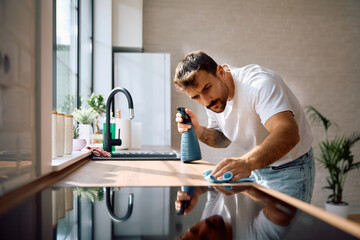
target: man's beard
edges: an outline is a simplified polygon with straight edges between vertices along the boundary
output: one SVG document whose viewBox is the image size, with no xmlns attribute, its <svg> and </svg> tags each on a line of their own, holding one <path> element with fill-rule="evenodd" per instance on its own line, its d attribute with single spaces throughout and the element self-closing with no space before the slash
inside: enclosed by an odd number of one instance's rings
<svg viewBox="0 0 360 240">
<path fill-rule="evenodd" d="M 207 106 L 205 107 L 208 109 L 216 113 L 220 113 L 224 111 L 226 106 L 227 101 L 225 100 L 227 99 L 223 99 L 219 98 L 215 100 L 214 100 Z M 217 106 L 215 108 L 211 108 L 215 105 Z"/>
<path fill-rule="evenodd" d="M 216 113 L 220 113 L 224 111 L 226 107 L 227 103 L 228 93 L 229 95 L 229 90 L 226 84 L 218 77 L 219 81 L 221 82 L 222 94 L 220 97 L 214 100 L 207 106 L 206 105 L 207 109 L 208 109 Z M 215 108 L 211 108 L 215 105 L 217 106 Z"/>
</svg>

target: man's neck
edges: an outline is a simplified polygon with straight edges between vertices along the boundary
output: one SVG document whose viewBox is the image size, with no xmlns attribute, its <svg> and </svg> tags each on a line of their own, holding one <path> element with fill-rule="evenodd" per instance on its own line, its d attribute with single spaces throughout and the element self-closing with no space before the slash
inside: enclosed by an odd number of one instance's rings
<svg viewBox="0 0 360 240">
<path fill-rule="evenodd" d="M 228 71 L 225 72 L 226 76 L 226 79 L 225 83 L 227 86 L 229 90 L 229 95 L 227 100 L 229 101 L 233 98 L 235 91 L 235 86 L 233 78 L 231 73 L 229 69 Z"/>
</svg>

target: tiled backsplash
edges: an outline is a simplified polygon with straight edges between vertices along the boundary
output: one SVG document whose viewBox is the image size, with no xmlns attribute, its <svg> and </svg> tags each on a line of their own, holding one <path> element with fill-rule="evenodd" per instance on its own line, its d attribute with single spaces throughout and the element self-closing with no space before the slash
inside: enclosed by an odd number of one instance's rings
<svg viewBox="0 0 360 240">
<path fill-rule="evenodd" d="M 35 45 L 36 25 L 35 1 L 7 0 L 0 0 L 0 50 L 1 54 L 0 65 L 0 195 L 19 185 L 32 179 L 35 177 L 36 156 L 35 101 Z M 7 72 L 4 66 L 6 56 L 9 62 L 9 68 Z"/>
</svg>

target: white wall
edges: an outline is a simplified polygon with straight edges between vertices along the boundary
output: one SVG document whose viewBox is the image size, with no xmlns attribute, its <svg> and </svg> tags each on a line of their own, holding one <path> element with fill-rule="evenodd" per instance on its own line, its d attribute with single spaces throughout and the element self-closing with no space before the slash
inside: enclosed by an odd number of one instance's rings
<svg viewBox="0 0 360 240">
<path fill-rule="evenodd" d="M 277 0 L 261 1 L 231 0 L 227 1 L 205 0 L 188 0 L 180 1 L 152 0 L 143 2 L 143 44 L 146 52 L 169 52 L 171 56 L 171 74 L 173 78 L 176 65 L 185 54 L 194 50 L 201 49 L 207 52 L 218 62 L 240 67 L 252 63 L 256 63 L 273 70 L 279 73 L 295 93 L 303 106 L 312 105 L 316 107 L 326 116 L 337 123 L 340 127 L 333 129 L 332 134 L 345 132 L 349 133 L 360 130 L 360 80 L 360 50 L 359 46 L 360 38 L 360 0 L 327 1 L 323 0 L 285 1 Z M 344 200 L 349 202 L 351 206 L 360 207 L 360 175 L 357 169 L 349 174 L 345 185 Z M 172 116 L 168 116 L 173 120 L 176 113 L 176 106 L 182 105 L 191 108 L 197 113 L 201 123 L 205 125 L 207 118 L 204 108 L 192 101 L 186 95 L 176 92 L 172 86 Z M 327 172 L 317 165 L 317 171 L 313 201 L 316 206 L 323 206 L 329 191 L 321 188 L 326 185 Z M 226 156 L 236 154 L 236 146 L 225 150 L 211 149 L 201 144 L 204 159 L 216 162 Z M 312 125 L 315 137 L 314 146 L 315 155 L 319 155 L 318 142 L 323 136 L 322 129 Z M 176 124 L 172 120 L 172 142 L 174 147 L 179 147 L 180 135 L 176 129 Z M 360 160 L 360 142 L 353 148 L 356 162 Z"/>
<path fill-rule="evenodd" d="M 94 3 L 94 92 L 97 94 L 103 94 L 106 98 L 111 90 L 111 79 L 112 59 L 111 61 L 112 53 L 112 0 L 95 0 Z"/>
<path fill-rule="evenodd" d="M 112 9 L 112 46 L 123 47 L 142 48 L 142 25 L 143 21 L 142 16 L 142 8 L 143 0 L 113 0 Z"/>
</svg>

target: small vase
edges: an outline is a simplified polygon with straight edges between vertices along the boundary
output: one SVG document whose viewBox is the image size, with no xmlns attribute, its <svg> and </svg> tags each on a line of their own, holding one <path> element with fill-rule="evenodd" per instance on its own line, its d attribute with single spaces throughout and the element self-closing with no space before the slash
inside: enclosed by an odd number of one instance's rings
<svg viewBox="0 0 360 240">
<path fill-rule="evenodd" d="M 328 212 L 332 213 L 338 216 L 345 218 L 347 218 L 348 214 L 349 203 L 344 202 L 337 204 L 336 204 L 332 202 L 326 202 L 325 206 L 325 210 Z"/>
<path fill-rule="evenodd" d="M 86 140 L 84 139 L 73 139 L 73 151 L 79 151 L 83 149 L 86 145 Z"/>
<path fill-rule="evenodd" d="M 79 124 L 79 139 L 84 139 L 86 140 L 86 144 L 88 147 L 91 143 L 91 137 L 93 132 L 92 130 L 92 126 L 89 124 Z"/>
</svg>

